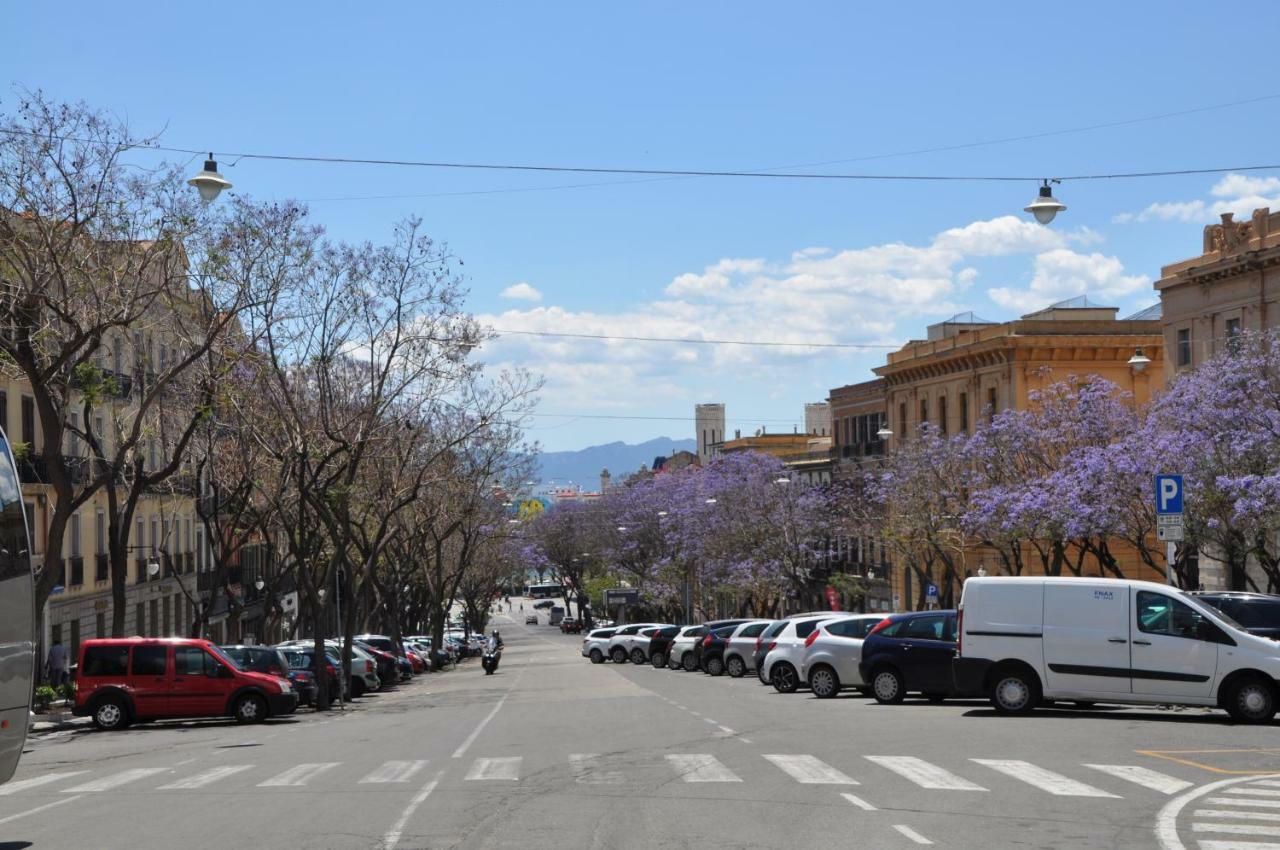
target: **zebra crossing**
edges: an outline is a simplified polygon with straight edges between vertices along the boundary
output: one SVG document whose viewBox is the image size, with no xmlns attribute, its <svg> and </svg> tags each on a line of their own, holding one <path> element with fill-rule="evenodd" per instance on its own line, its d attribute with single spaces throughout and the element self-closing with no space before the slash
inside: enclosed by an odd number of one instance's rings
<svg viewBox="0 0 1280 850">
<path fill-rule="evenodd" d="M 1209 796 L 1196 798 L 1183 813 L 1186 821 L 1182 831 L 1202 850 L 1278 850 L 1280 846 L 1280 780 L 1272 778 L 1215 788 Z"/>
<path fill-rule="evenodd" d="M 739 754 L 724 760 L 711 753 L 673 753 L 640 757 L 591 753 L 567 754 L 568 776 L 577 784 L 622 786 L 635 779 L 647 781 L 662 773 L 685 783 L 719 784 L 787 780 L 800 785 L 879 786 L 893 778 L 934 793 L 983 794 L 1000 790 L 998 783 L 1016 782 L 1053 797 L 1120 799 L 1138 789 L 1164 796 L 1174 795 L 1194 783 L 1141 765 L 1084 763 L 1057 770 L 1017 759 L 955 758 L 947 767 L 916 756 L 868 754 L 836 765 L 810 754 L 782 753 L 757 755 Z M 409 785 L 423 773 L 429 760 L 390 760 L 379 765 L 330 762 L 268 767 L 252 764 L 224 764 L 179 775 L 180 767 L 133 768 L 96 775 L 84 770 L 55 772 L 18 780 L 0 787 L 0 797 L 44 793 L 84 794 L 143 789 L 167 792 L 200 790 L 283 789 L 339 785 L 378 786 Z M 1280 830 L 1280 780 L 1225 791 L 1213 801 L 1229 800 L 1242 819 L 1262 828 Z M 520 782 L 529 776 L 523 756 L 474 757 L 461 777 L 463 783 Z M 1226 807 L 1205 808 L 1205 824 L 1218 824 Z M 758 770 L 761 759 L 773 769 Z M 1244 830 L 1244 834 L 1271 835 Z M 538 770 L 549 766 L 539 761 Z"/>
</svg>

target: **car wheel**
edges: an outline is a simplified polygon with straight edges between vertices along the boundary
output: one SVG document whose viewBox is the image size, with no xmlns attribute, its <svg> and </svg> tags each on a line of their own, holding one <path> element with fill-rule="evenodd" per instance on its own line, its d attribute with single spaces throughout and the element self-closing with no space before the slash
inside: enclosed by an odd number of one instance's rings
<svg viewBox="0 0 1280 850">
<path fill-rule="evenodd" d="M 772 669 L 770 676 L 771 683 L 779 693 L 792 693 L 796 691 L 799 685 L 797 673 L 793 666 L 785 662 L 778 662 Z"/>
<path fill-rule="evenodd" d="M 1007 715 L 1023 715 L 1029 713 L 1039 705 L 1042 693 L 1037 676 L 1027 670 L 1013 667 L 998 672 L 992 681 L 990 700 L 997 712 Z"/>
<path fill-rule="evenodd" d="M 643 665 L 646 661 L 644 650 L 637 648 L 632 650 L 630 658 L 633 664 L 638 665 Z"/>
<path fill-rule="evenodd" d="M 897 704 L 902 702 L 905 696 L 905 683 L 900 673 L 895 669 L 886 667 L 878 670 L 872 676 L 872 686 L 873 695 L 880 704 Z"/>
<path fill-rule="evenodd" d="M 621 647 L 615 647 L 610 654 L 611 659 L 614 663 L 621 664 L 626 662 L 628 657 L 626 651 Z"/>
<path fill-rule="evenodd" d="M 589 658 L 593 664 L 600 664 L 604 663 L 605 659 L 603 652 L 598 647 L 592 649 L 589 654 Z"/>
<path fill-rule="evenodd" d="M 697 668 L 697 662 L 692 652 L 688 651 L 684 655 L 682 659 L 682 667 L 687 672 L 694 672 Z"/>
<path fill-rule="evenodd" d="M 659 652 L 655 652 L 651 659 L 652 666 L 656 669 L 660 669 L 667 666 L 667 660 L 665 654 L 660 651 Z"/>
<path fill-rule="evenodd" d="M 840 690 L 840 685 L 838 677 L 834 669 L 826 665 L 818 665 L 809 672 L 809 685 L 816 697 L 825 699 L 837 696 Z"/>
<path fill-rule="evenodd" d="M 363 696 L 366 690 L 366 685 L 362 677 L 352 677 L 351 696 L 357 699 Z"/>
<path fill-rule="evenodd" d="M 706 671 L 709 675 L 717 677 L 722 675 L 725 671 L 725 666 L 723 660 L 717 657 L 712 657 L 706 661 Z"/>
<path fill-rule="evenodd" d="M 740 678 L 745 674 L 746 670 L 745 664 L 741 658 L 735 655 L 728 658 L 725 664 L 726 671 L 732 678 Z"/>
<path fill-rule="evenodd" d="M 1247 677 L 1236 680 L 1224 693 L 1224 706 L 1232 718 L 1238 722 L 1256 724 L 1269 722 L 1276 712 L 1274 688 L 1271 684 L 1255 677 Z"/>
<path fill-rule="evenodd" d="M 120 697 L 108 696 L 100 700 L 95 707 L 93 715 L 93 723 L 100 731 L 112 731 L 122 729 L 129 725 L 130 719 L 126 705 Z"/>
<path fill-rule="evenodd" d="M 265 720 L 267 715 L 267 706 L 265 700 L 257 694 L 247 694 L 239 698 L 234 709 L 234 715 L 237 722 L 241 724 L 257 723 Z"/>
</svg>

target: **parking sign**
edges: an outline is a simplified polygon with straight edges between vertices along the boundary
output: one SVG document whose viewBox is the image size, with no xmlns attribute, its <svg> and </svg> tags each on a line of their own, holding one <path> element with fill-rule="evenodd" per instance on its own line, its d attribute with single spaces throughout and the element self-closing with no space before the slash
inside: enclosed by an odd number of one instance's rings
<svg viewBox="0 0 1280 850">
<path fill-rule="evenodd" d="M 939 594 L 938 587 L 934 584 L 929 584 L 926 589 L 926 599 L 930 601 L 937 601 Z"/>
<path fill-rule="evenodd" d="M 1155 476 L 1155 487 L 1156 511 L 1158 515 L 1183 514 L 1183 476 L 1179 474 L 1163 474 Z"/>
</svg>

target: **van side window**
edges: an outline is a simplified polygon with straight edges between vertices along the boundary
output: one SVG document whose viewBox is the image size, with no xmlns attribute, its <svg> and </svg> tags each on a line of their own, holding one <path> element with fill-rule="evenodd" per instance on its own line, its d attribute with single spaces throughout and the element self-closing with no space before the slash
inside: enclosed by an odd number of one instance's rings
<svg viewBox="0 0 1280 850">
<path fill-rule="evenodd" d="M 194 676 L 205 676 L 214 668 L 215 663 L 202 648 L 198 647 L 175 647 L 175 674 L 181 676 L 185 675 Z"/>
<path fill-rule="evenodd" d="M 1165 595 L 1149 591 L 1138 591 L 1136 599 L 1138 629 L 1144 633 L 1196 639 L 1202 618 L 1199 612 L 1180 602 Z"/>
<path fill-rule="evenodd" d="M 128 646 L 94 646 L 86 648 L 84 655 L 84 669 L 79 672 L 81 676 L 89 677 L 112 676 L 125 676 L 127 671 L 128 653 Z"/>
<path fill-rule="evenodd" d="M 133 647 L 132 660 L 132 676 L 165 676 L 167 669 L 167 662 L 168 646 L 143 645 Z"/>
</svg>

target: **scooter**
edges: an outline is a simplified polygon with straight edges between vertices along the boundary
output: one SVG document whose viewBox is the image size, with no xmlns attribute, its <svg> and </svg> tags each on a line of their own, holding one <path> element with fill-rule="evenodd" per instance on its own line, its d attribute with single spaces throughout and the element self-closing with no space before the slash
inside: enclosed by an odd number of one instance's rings
<svg viewBox="0 0 1280 850">
<path fill-rule="evenodd" d="M 486 650 L 482 657 L 482 666 L 487 676 L 492 674 L 497 670 L 501 655 L 501 650 L 495 650 L 491 652 Z"/>
</svg>

